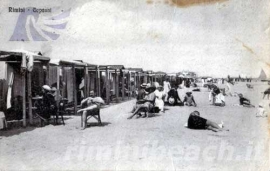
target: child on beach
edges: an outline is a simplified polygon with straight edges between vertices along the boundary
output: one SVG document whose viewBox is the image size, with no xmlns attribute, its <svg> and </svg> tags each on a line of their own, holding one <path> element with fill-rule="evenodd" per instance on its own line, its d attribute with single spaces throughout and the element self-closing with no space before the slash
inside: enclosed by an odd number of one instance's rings
<svg viewBox="0 0 270 171">
<path fill-rule="evenodd" d="M 251 104 L 250 100 L 244 97 L 243 94 L 239 93 L 241 94 L 238 94 L 239 98 L 239 103 L 241 104 L 238 104 L 244 107 L 255 107 L 255 106 Z"/>
<path fill-rule="evenodd" d="M 264 108 L 262 104 L 259 104 L 258 109 L 257 107 L 256 117 L 267 117 L 267 113 Z"/>
<path fill-rule="evenodd" d="M 187 91 L 189 92 L 186 92 L 186 96 L 184 98 L 184 102 L 183 100 L 184 105 L 188 106 L 192 106 L 196 107 L 197 105 L 195 101 L 191 91 Z"/>
</svg>

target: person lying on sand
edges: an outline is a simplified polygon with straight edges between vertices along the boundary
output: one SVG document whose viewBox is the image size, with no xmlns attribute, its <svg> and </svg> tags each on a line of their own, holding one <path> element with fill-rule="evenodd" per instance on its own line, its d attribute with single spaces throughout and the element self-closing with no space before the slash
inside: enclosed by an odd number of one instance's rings
<svg viewBox="0 0 270 171">
<path fill-rule="evenodd" d="M 211 130 L 215 132 L 222 131 L 224 130 L 224 125 L 222 121 L 220 122 L 222 123 L 218 124 L 217 123 L 206 119 L 202 117 L 200 117 L 200 113 L 197 111 L 195 111 L 191 113 L 188 119 L 188 121 L 185 125 L 185 127 L 192 129 L 206 129 Z"/>
<path fill-rule="evenodd" d="M 244 97 L 242 93 L 240 93 L 238 94 L 239 98 L 239 102 L 240 104 L 238 105 L 245 107 L 255 107 L 255 106 L 251 104 L 250 100 Z"/>
<path fill-rule="evenodd" d="M 187 91 L 189 92 L 186 92 L 186 96 L 184 98 L 184 102 L 183 100 L 184 105 L 189 106 L 195 106 L 196 108 L 197 105 L 195 101 L 191 91 Z"/>
</svg>

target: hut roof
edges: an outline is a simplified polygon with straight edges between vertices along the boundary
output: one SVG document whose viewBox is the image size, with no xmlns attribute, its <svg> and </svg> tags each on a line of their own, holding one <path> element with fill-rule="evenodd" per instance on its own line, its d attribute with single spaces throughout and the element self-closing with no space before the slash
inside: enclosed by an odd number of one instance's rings
<svg viewBox="0 0 270 171">
<path fill-rule="evenodd" d="M 141 68 L 127 68 L 125 69 L 131 71 L 136 72 L 143 72 L 143 69 Z"/>
<path fill-rule="evenodd" d="M 82 62 L 70 60 L 55 59 L 51 59 L 50 62 L 51 65 L 55 65 L 57 66 L 62 65 L 71 66 L 75 65 L 73 66 L 79 66 L 83 67 L 88 65 L 87 64 Z"/>
<path fill-rule="evenodd" d="M 49 57 L 45 57 L 34 53 L 32 52 L 30 52 L 23 50 L 19 51 L 0 51 L 0 61 L 20 61 L 22 60 L 22 56 L 25 54 L 29 54 L 33 56 L 35 62 L 36 61 L 49 61 L 50 59 Z"/>
<path fill-rule="evenodd" d="M 100 69 L 102 70 L 107 68 L 113 70 L 119 70 L 124 69 L 126 68 L 122 65 L 100 65 L 99 68 Z"/>
</svg>

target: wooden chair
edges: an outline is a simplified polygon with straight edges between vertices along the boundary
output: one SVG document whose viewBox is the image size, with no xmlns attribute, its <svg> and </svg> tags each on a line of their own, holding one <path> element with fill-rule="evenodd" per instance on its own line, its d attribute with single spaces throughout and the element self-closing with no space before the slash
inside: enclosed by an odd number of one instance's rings
<svg viewBox="0 0 270 171">
<path fill-rule="evenodd" d="M 87 121 L 91 118 L 93 117 L 94 118 L 97 120 L 100 126 L 102 125 L 100 114 L 100 110 L 101 109 L 97 108 L 89 111 L 87 111 L 87 115 L 85 119 L 83 117 L 83 112 L 81 112 L 81 127 L 83 127 L 83 123 L 85 123 L 85 125 L 84 129 L 87 125 Z"/>
</svg>

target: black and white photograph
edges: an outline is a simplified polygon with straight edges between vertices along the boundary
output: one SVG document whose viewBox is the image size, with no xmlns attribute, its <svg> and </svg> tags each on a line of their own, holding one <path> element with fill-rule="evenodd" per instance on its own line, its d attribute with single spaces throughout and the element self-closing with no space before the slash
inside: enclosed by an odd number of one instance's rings
<svg viewBox="0 0 270 171">
<path fill-rule="evenodd" d="M 270 171 L 270 165 L 270 51 L 270 0 L 45 0 L 0 0 L 0 171 L 142 171 Z"/>
</svg>

